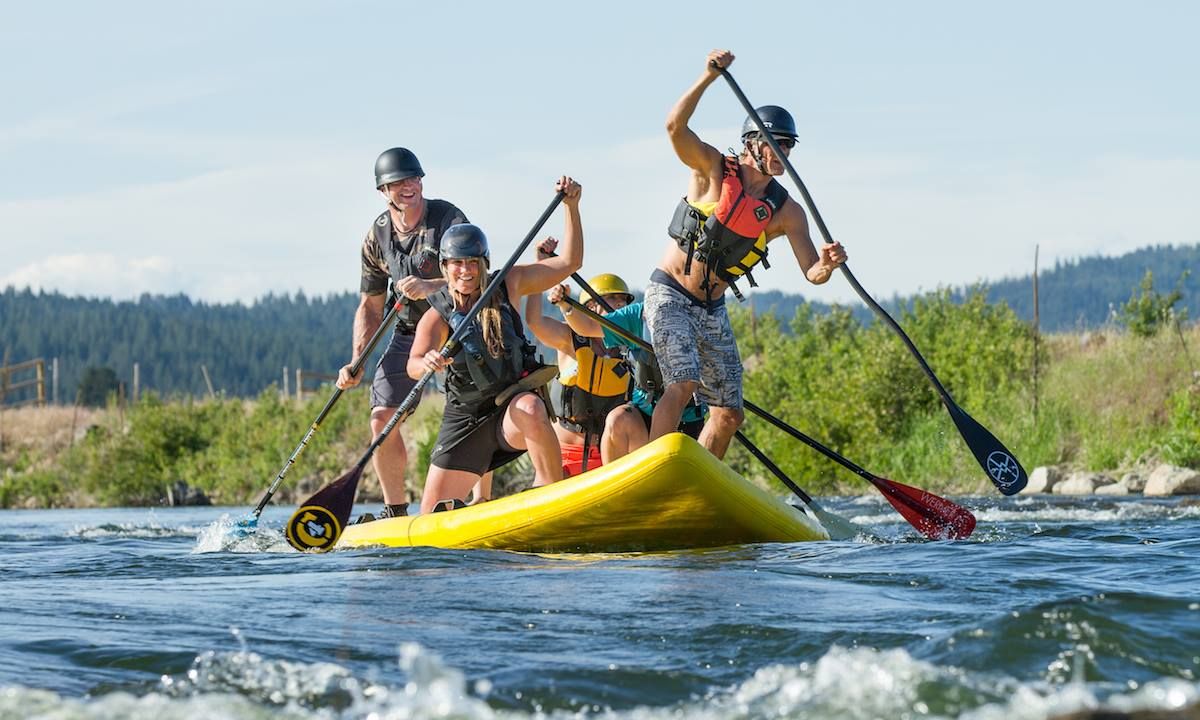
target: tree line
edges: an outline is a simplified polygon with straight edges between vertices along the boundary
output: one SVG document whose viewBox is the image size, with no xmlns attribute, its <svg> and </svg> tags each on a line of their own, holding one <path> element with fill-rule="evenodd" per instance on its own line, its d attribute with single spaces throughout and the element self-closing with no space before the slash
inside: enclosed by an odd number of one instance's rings
<svg viewBox="0 0 1200 720">
<path fill-rule="evenodd" d="M 181 296 L 142 295 L 137 301 L 90 299 L 9 287 L 0 293 L 0 349 L 12 363 L 33 358 L 58 359 L 58 401 L 67 405 L 82 397 L 82 381 L 88 372 L 88 387 L 110 383 L 132 388 L 134 362 L 138 364 L 140 389 L 165 395 L 201 396 L 208 393 L 205 371 L 216 393 L 249 398 L 282 381 L 283 368 L 330 374 L 349 360 L 351 325 L 358 298 L 353 292 L 316 297 L 270 294 L 249 304 L 211 304 Z M 1200 279 L 1184 271 L 1200 265 L 1200 245 L 1183 247 L 1159 246 L 1146 248 L 1115 258 L 1094 257 L 1062 262 L 1039 272 L 1040 326 L 1043 332 L 1080 330 L 1108 325 L 1151 275 L 1157 289 L 1180 294 L 1175 309 L 1200 318 Z M 1006 303 L 1017 318 L 1028 323 L 1033 319 L 1032 275 L 1023 278 L 1002 280 L 977 289 L 988 303 Z M 806 302 L 802 295 L 770 291 L 751 294 L 754 314 L 774 314 L 786 332 L 801 306 L 818 315 L 830 314 L 832 306 Z M 917 298 L 894 298 L 883 303 L 894 315 L 913 305 Z M 859 304 L 848 311 L 864 325 L 872 321 L 871 312 Z M 966 302 L 970 290 L 947 290 L 952 300 Z"/>
</svg>

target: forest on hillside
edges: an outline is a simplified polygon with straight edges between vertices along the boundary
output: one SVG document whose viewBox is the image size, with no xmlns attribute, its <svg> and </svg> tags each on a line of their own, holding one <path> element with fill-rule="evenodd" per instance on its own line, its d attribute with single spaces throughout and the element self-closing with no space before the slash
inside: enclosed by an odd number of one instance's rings
<svg viewBox="0 0 1200 720">
<path fill-rule="evenodd" d="M 119 382 L 131 389 L 134 363 L 138 363 L 139 389 L 167 395 L 206 395 L 208 390 L 203 371 L 207 372 L 215 392 L 235 396 L 255 396 L 273 383 L 281 384 L 285 366 L 291 375 L 297 367 L 316 373 L 332 373 L 348 361 L 351 348 L 351 326 L 358 298 L 352 293 L 319 297 L 267 295 L 251 304 L 210 304 L 191 300 L 185 296 L 142 296 L 136 301 L 115 302 L 111 300 L 72 298 L 61 294 L 9 289 L 0 292 L 0 347 L 12 363 L 42 357 L 48 364 L 57 357 L 59 372 L 59 403 L 70 404 L 75 400 L 78 383 L 87 368 L 111 368 Z"/>
<path fill-rule="evenodd" d="M 136 302 L 89 299 L 9 287 L 0 292 L 0 351 L 10 364 L 38 358 L 58 362 L 58 402 L 72 404 L 86 370 L 103 368 L 127 388 L 132 388 L 134 362 L 138 365 L 140 390 L 163 394 L 200 396 L 208 393 L 205 371 L 216 393 L 242 397 L 255 396 L 273 384 L 282 384 L 284 369 L 329 374 L 349 360 L 352 320 L 358 297 L 352 292 L 313 298 L 303 294 L 266 296 L 248 304 L 208 304 L 182 296 L 141 296 Z M 1181 294 L 1177 307 L 1193 319 L 1200 318 L 1200 278 L 1186 270 L 1200 266 L 1200 245 L 1148 247 L 1117 258 L 1095 257 L 1060 263 L 1039 272 L 1040 327 L 1043 332 L 1076 331 L 1110 324 L 1112 315 L 1138 290 L 1148 270 L 1153 275 L 1155 289 L 1164 295 L 1178 288 Z M 1032 276 L 1000 281 L 982 288 L 989 303 L 1005 302 L 1021 321 L 1033 321 Z M 752 293 L 750 304 L 756 313 L 773 312 L 786 329 L 806 299 L 801 295 L 773 291 Z M 895 315 L 915 298 L 878 299 Z M 862 304 L 850 309 L 863 324 L 872 322 L 871 312 Z M 2 399 L 9 404 L 29 397 L 26 389 Z M 830 306 L 811 302 L 812 312 L 828 314 Z M 951 296 L 961 300 L 967 296 L 968 288 L 959 288 Z"/>
<path fill-rule="evenodd" d="M 1155 289 L 1164 295 L 1178 288 L 1182 295 L 1178 308 L 1187 310 L 1187 318 L 1200 320 L 1200 276 L 1188 271 L 1193 268 L 1200 269 L 1200 244 L 1185 247 L 1161 246 L 1140 249 L 1119 257 L 1093 257 L 1059 262 L 1048 268 L 1043 267 L 1038 270 L 1039 318 L 1041 332 L 1067 332 L 1093 329 L 1112 324 L 1113 317 L 1138 289 L 1146 273 L 1152 273 Z M 1026 276 L 992 282 L 982 286 L 988 302 L 1006 302 L 1021 320 L 1032 322 L 1034 318 L 1033 272 Z M 790 319 L 805 301 L 803 295 L 769 291 L 751 295 L 756 312 L 771 311 L 785 320 Z M 889 312 L 911 306 L 912 298 L 895 297 L 889 298 L 875 297 Z M 860 321 L 871 322 L 872 312 L 860 302 L 849 308 Z M 959 288 L 954 290 L 954 297 L 961 301 L 972 288 Z M 813 308 L 820 312 L 827 312 L 831 306 L 812 301 Z"/>
</svg>

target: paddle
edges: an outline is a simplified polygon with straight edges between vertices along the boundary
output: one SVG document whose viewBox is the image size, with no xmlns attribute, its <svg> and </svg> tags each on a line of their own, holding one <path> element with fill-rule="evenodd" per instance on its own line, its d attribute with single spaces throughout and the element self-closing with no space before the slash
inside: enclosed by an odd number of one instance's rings
<svg viewBox="0 0 1200 720">
<path fill-rule="evenodd" d="M 427 371 L 421 377 L 353 468 L 333 482 L 310 497 L 291 517 L 285 530 L 288 543 L 299 550 L 327 551 L 333 547 L 349 519 L 359 479 L 368 461 L 390 432 L 410 413 L 425 386 L 434 375 L 434 371 Z M 441 357 L 450 358 L 457 350 L 463 337 L 470 331 L 473 319 L 501 286 L 507 275 L 564 197 L 564 193 L 560 190 L 504 266 L 495 274 L 440 350 Z"/>
<path fill-rule="evenodd" d="M 914 487 L 876 476 L 832 450 L 826 447 L 749 401 L 744 399 L 744 406 L 756 415 L 872 483 L 904 518 L 923 534 L 932 539 L 963 539 L 969 537 L 975 527 L 976 519 L 968 510 L 948 500 Z"/>
<path fill-rule="evenodd" d="M 806 504 L 829 533 L 832 540 L 846 540 L 862 535 L 867 535 L 866 531 L 843 518 L 827 511 L 797 485 L 767 456 L 739 430 L 734 434 L 745 448 L 770 470 L 776 477 Z"/>
<path fill-rule="evenodd" d="M 870 481 L 915 528 L 930 538 L 964 538 L 970 536 L 975 524 L 975 518 L 970 512 L 948 500 L 924 491 L 873 475 L 850 461 L 767 413 L 745 399 L 742 404 L 748 409 L 800 439 L 810 446 Z M 616 334 L 646 351 L 653 353 L 652 345 L 569 297 L 564 297 L 565 301 Z M 807 503 L 811 500 L 806 494 L 798 493 L 799 497 Z M 852 527 L 848 521 L 839 519 L 842 524 Z M 791 484 L 785 482 L 791 489 L 796 490 Z"/>
<path fill-rule="evenodd" d="M 337 387 L 304 436 L 285 463 L 264 495 L 252 512 L 238 521 L 234 528 L 238 534 L 246 535 L 254 532 L 262 512 L 280 486 L 285 477 L 344 391 Z M 399 296 L 383 317 L 378 328 L 369 340 L 365 348 L 351 366 L 351 375 L 357 375 L 360 371 L 380 339 L 395 319 L 403 305 L 403 296 Z"/>
<path fill-rule="evenodd" d="M 901 339 L 932 383 L 962 437 L 989 478 L 1004 495 L 1013 495 L 1023 489 L 1027 482 L 1026 472 L 1010 451 L 989 431 L 971 417 L 956 404 L 910 339 L 898 324 L 861 286 L 847 265 L 843 263 L 840 270 L 858 295 Z M 763 137 L 784 166 L 788 174 L 799 190 L 809 211 L 826 243 L 833 243 L 831 235 L 805 185 L 732 76 L 727 69 L 713 65 L 723 76 L 749 116 L 753 119 Z"/>
</svg>

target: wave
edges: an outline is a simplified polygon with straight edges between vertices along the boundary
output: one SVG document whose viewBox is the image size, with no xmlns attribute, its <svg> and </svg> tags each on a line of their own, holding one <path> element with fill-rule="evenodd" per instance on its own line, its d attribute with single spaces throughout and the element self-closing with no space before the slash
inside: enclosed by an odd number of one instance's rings
<svg viewBox="0 0 1200 720">
<path fill-rule="evenodd" d="M 64 697 L 49 691 L 17 686 L 0 688 L 0 719 L 17 718 L 174 720 L 193 717 L 331 719 L 468 718 L 523 718 L 633 720 L 801 718 L 885 718 L 900 717 L 1038 720 L 1068 716 L 1087 717 L 1094 713 L 1160 713 L 1154 717 L 1194 717 L 1200 710 L 1200 684 L 1175 678 L 1119 685 L 1096 682 L 1018 681 L 1003 673 L 966 671 L 913 658 L 906 650 L 832 647 L 816 662 L 762 667 L 746 680 L 679 703 L 619 710 L 593 705 L 571 710 L 544 709 L 537 698 L 513 695 L 520 708 L 494 696 L 490 681 L 468 682 L 465 675 L 415 643 L 400 647 L 398 681 L 385 682 L 386 669 L 361 679 L 339 663 L 269 659 L 248 651 L 201 654 L 182 675 L 165 677 L 140 691 L 125 689 L 79 698 Z"/>
</svg>

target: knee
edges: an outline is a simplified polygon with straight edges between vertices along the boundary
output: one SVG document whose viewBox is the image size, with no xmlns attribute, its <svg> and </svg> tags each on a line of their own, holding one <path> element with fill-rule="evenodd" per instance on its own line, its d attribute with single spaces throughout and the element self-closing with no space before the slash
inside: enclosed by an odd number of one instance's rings
<svg viewBox="0 0 1200 720">
<path fill-rule="evenodd" d="M 709 422 L 713 424 L 715 430 L 724 435 L 728 435 L 732 436 L 742 425 L 745 417 L 744 412 L 740 409 L 726 408 L 712 408 Z"/>
<path fill-rule="evenodd" d="M 549 417 L 543 401 L 534 393 L 522 393 L 511 402 L 510 409 L 514 421 L 523 426 L 544 424 L 549 427 Z"/>
<path fill-rule="evenodd" d="M 699 388 L 699 382 L 690 380 L 685 380 L 667 386 L 664 390 L 664 397 L 669 397 L 677 400 L 681 399 L 685 401 L 691 397 Z"/>
<path fill-rule="evenodd" d="M 605 428 L 606 432 L 622 434 L 627 433 L 632 423 L 639 420 L 636 416 L 637 411 L 632 405 L 626 404 L 614 409 L 607 414 L 605 421 Z"/>
</svg>

